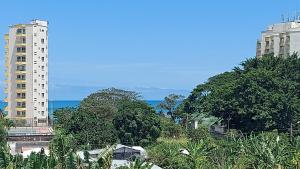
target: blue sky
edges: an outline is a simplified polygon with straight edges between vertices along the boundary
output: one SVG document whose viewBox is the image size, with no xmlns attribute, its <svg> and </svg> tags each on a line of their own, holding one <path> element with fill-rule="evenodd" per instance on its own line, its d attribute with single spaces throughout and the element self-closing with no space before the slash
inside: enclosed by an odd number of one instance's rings
<svg viewBox="0 0 300 169">
<path fill-rule="evenodd" d="M 49 21 L 49 85 L 50 99 L 61 99 L 75 100 L 83 98 L 91 92 L 102 88 L 113 87 L 139 91 L 147 99 L 160 99 L 165 95 L 172 92 L 183 94 L 187 94 L 198 84 L 205 82 L 209 77 L 231 69 L 245 59 L 254 56 L 256 41 L 262 31 L 269 24 L 281 21 L 281 15 L 292 16 L 300 9 L 300 2 L 295 0 L 229 0 L 225 1 L 217 0 L 202 1 L 198 0 L 107 0 L 79 0 L 75 1 L 49 0 L 30 0 L 24 1 L 11 0 L 1 2 L 0 19 L 0 35 L 3 36 L 7 32 L 9 24 L 26 23 L 33 19 L 45 19 Z M 0 42 L 1 65 L 0 87 L 3 88 L 4 73 L 4 38 Z M 1 90 L 0 99 L 5 96 Z"/>
</svg>

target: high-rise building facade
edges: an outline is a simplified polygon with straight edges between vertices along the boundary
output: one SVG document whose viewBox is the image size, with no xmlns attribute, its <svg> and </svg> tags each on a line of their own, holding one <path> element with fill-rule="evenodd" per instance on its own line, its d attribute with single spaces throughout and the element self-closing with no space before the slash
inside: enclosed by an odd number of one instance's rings
<svg viewBox="0 0 300 169">
<path fill-rule="evenodd" d="M 7 96 L 5 99 L 7 106 L 5 109 L 10 119 L 15 120 L 17 124 L 28 126 L 48 126 L 48 21 L 34 20 L 28 24 L 18 24 L 9 27 L 9 32 L 5 36 L 5 65 L 6 69 L 5 76 L 6 77 L 5 81 L 6 85 L 5 92 Z"/>
<path fill-rule="evenodd" d="M 262 32 L 261 35 L 261 39 L 257 41 L 257 45 L 256 54 L 257 57 L 260 57 L 266 54 L 270 54 L 273 53 L 275 57 L 276 56 L 284 56 L 292 54 L 295 52 L 300 52 L 300 20 L 294 20 L 296 21 L 292 21 L 281 23 L 279 23 L 268 26 L 267 30 Z"/>
</svg>

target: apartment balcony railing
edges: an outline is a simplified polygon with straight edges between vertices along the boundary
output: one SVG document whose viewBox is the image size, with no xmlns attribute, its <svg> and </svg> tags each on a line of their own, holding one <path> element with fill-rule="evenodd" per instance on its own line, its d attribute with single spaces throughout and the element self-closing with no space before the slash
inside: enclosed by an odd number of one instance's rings
<svg viewBox="0 0 300 169">
<path fill-rule="evenodd" d="M 5 40 L 9 40 L 9 35 L 7 34 L 5 34 L 4 37 Z"/>
<path fill-rule="evenodd" d="M 26 64 L 26 61 L 18 61 L 14 63 L 17 65 L 22 65 Z"/>
<path fill-rule="evenodd" d="M 24 79 L 18 79 L 17 78 L 16 83 L 26 83 L 26 80 Z"/>
<path fill-rule="evenodd" d="M 19 51 L 21 52 L 16 52 L 16 56 L 21 56 L 26 55 L 26 51 Z"/>
<path fill-rule="evenodd" d="M 26 98 L 16 98 L 15 101 L 19 102 L 23 102 L 26 101 Z"/>
<path fill-rule="evenodd" d="M 22 92 L 26 92 L 26 89 L 22 89 L 18 88 L 17 87 L 16 92 L 21 93 Z"/>
</svg>

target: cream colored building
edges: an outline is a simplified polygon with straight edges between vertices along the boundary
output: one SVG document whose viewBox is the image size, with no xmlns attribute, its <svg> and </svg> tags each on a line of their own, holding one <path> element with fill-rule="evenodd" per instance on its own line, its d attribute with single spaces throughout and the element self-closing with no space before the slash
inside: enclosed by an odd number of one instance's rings
<svg viewBox="0 0 300 169">
<path fill-rule="evenodd" d="M 8 114 L 8 117 L 17 121 L 17 124 L 29 126 L 48 126 L 48 21 L 34 20 L 28 24 L 19 24 L 11 26 L 9 28 L 8 34 L 5 35 L 5 64 L 6 70 L 5 75 L 6 79 L 5 81 L 6 85 L 5 92 L 8 96 L 4 99 L 8 104 L 5 110 Z"/>
<path fill-rule="evenodd" d="M 267 30 L 262 32 L 261 35 L 261 39 L 257 41 L 257 45 L 256 54 L 257 57 L 260 57 L 266 54 L 269 54 L 274 53 L 275 56 L 285 56 L 289 54 L 294 54 L 292 53 L 296 52 L 300 53 L 300 20 L 296 20 L 294 21 L 286 22 L 282 23 L 278 23 L 268 26 Z"/>
</svg>

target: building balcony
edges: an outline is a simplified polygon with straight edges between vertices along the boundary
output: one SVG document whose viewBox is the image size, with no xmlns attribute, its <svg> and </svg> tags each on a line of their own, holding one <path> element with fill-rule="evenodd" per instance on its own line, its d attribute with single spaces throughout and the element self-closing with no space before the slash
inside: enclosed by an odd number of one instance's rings
<svg viewBox="0 0 300 169">
<path fill-rule="evenodd" d="M 18 42 L 20 43 L 16 43 L 15 46 L 26 46 L 26 43 Z"/>
<path fill-rule="evenodd" d="M 5 67 L 8 68 L 9 66 L 10 65 L 8 61 L 5 61 Z"/>
<path fill-rule="evenodd" d="M 18 71 L 18 69 L 15 73 L 18 75 L 22 74 L 26 74 L 26 71 Z"/>
<path fill-rule="evenodd" d="M 17 33 L 16 36 L 20 37 L 21 36 L 26 36 L 26 33 Z"/>
<path fill-rule="evenodd" d="M 15 81 L 17 82 L 15 83 L 26 83 L 26 80 L 24 80 L 19 79 Z"/>
<path fill-rule="evenodd" d="M 26 108 L 22 107 L 16 107 L 16 111 L 26 111 Z"/>
<path fill-rule="evenodd" d="M 6 78 L 10 75 L 9 74 L 7 70 L 4 74 Z"/>
<path fill-rule="evenodd" d="M 26 100 L 26 98 L 16 98 L 15 101 L 18 102 L 25 102 Z"/>
<path fill-rule="evenodd" d="M 9 49 L 9 45 L 7 44 L 5 44 L 4 48 L 7 49 Z"/>
<path fill-rule="evenodd" d="M 27 120 L 26 115 L 18 115 L 20 116 L 16 115 L 18 116 L 14 117 L 14 119 L 21 120 L 26 120 L 26 118 Z"/>
<path fill-rule="evenodd" d="M 4 88 L 4 93 L 8 94 L 6 93 L 8 93 L 8 89 L 6 88 Z"/>
<path fill-rule="evenodd" d="M 22 62 L 24 61 L 18 61 L 14 63 L 17 65 L 22 65 L 26 64 L 26 61 Z"/>
<path fill-rule="evenodd" d="M 8 98 L 4 98 L 4 102 L 8 102 Z"/>
<path fill-rule="evenodd" d="M 8 107 L 7 105 L 4 109 L 4 111 L 8 111 Z"/>
<path fill-rule="evenodd" d="M 4 37 L 5 40 L 9 40 L 9 35 L 7 34 L 5 34 Z"/>
<path fill-rule="evenodd" d="M 16 56 L 21 56 L 26 55 L 26 52 L 16 52 Z"/>
<path fill-rule="evenodd" d="M 26 92 L 26 89 L 16 89 L 16 92 L 21 93 L 21 92 L 24 93 Z"/>
</svg>

